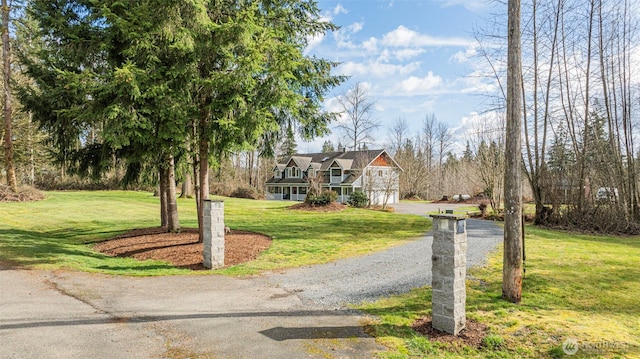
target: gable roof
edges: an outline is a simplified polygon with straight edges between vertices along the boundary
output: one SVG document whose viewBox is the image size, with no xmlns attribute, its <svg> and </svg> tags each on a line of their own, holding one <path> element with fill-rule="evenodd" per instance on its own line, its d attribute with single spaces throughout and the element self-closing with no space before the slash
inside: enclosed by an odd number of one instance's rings
<svg viewBox="0 0 640 359">
<path fill-rule="evenodd" d="M 286 159 L 283 165 L 288 166 L 292 160 L 299 168 L 306 169 L 310 167 L 315 169 L 326 170 L 335 162 L 339 164 L 344 170 L 358 170 L 370 165 L 380 156 L 384 154 L 389 159 L 392 164 L 402 170 L 398 163 L 383 149 L 375 150 L 352 151 L 336 152 L 313 153 L 305 154 L 296 154 Z"/>
</svg>

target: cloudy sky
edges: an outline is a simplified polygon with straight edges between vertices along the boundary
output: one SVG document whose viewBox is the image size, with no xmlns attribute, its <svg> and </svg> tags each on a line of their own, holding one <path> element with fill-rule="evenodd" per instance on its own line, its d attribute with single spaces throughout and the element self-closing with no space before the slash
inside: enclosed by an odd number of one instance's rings
<svg viewBox="0 0 640 359">
<path fill-rule="evenodd" d="M 386 146 L 388 130 L 398 118 L 403 118 L 409 123 L 412 134 L 421 131 L 423 121 L 428 114 L 434 114 L 439 121 L 448 124 L 458 142 L 464 144 L 467 129 L 476 121 L 481 121 L 482 115 L 488 108 L 487 99 L 483 94 L 494 93 L 496 89 L 494 82 L 479 75 L 482 71 L 482 62 L 477 55 L 477 43 L 474 37 L 474 29 L 484 24 L 492 13 L 500 10 L 487 4 L 486 0 L 318 0 L 325 17 L 342 28 L 311 41 L 306 53 L 342 63 L 336 68 L 336 73 L 351 76 L 347 82 L 330 93 L 325 103 L 326 109 L 337 110 L 335 98 L 359 81 L 365 86 L 370 97 L 376 104 L 376 111 L 372 114 L 382 125 L 376 136 L 378 142 L 369 148 Z M 341 138 L 338 130 L 334 129 L 330 136 L 307 143 L 298 141 L 298 152 L 318 152 L 327 138 L 336 143 Z"/>
</svg>

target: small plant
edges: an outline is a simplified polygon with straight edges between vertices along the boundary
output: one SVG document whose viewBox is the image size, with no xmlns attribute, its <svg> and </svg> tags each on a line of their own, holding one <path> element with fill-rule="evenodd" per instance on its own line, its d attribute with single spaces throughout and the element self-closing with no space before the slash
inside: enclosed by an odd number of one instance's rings
<svg viewBox="0 0 640 359">
<path fill-rule="evenodd" d="M 348 204 L 354 207 L 359 208 L 363 208 L 367 206 L 368 200 L 366 193 L 358 191 L 359 192 L 353 192 L 350 197 Z"/>
<path fill-rule="evenodd" d="M 492 334 L 491 334 L 486 336 L 486 337 L 482 339 L 482 345 L 487 348 L 491 350 L 495 350 L 500 348 L 502 347 L 504 343 L 504 339 L 500 336 Z"/>
<path fill-rule="evenodd" d="M 479 203 L 478 208 L 481 211 L 482 217 L 486 217 L 488 213 L 488 207 L 489 205 L 487 201 L 483 201 Z"/>
</svg>

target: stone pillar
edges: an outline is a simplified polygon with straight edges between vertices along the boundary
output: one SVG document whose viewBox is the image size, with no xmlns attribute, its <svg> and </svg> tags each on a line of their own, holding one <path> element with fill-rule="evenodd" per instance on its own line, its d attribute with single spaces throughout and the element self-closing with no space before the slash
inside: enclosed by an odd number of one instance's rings
<svg viewBox="0 0 640 359">
<path fill-rule="evenodd" d="M 466 222 L 464 217 L 451 214 L 430 215 L 433 219 L 432 268 L 432 325 L 434 329 L 457 335 L 466 325 L 466 315 L 465 311 L 466 297 L 465 279 L 466 275 L 466 257 L 467 245 Z"/>
<path fill-rule="evenodd" d="M 203 261 L 204 267 L 210 269 L 224 266 L 225 231 L 224 216 L 224 201 L 204 200 L 203 211 L 204 219 L 203 217 L 204 234 L 203 243 L 204 241 Z"/>
</svg>

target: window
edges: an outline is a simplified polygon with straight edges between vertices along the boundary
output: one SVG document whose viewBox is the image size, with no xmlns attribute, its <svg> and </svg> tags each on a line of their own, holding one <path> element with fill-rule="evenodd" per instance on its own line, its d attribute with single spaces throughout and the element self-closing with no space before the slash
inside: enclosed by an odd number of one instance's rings
<svg viewBox="0 0 640 359">
<path fill-rule="evenodd" d="M 336 177 L 340 177 L 341 175 L 341 169 L 339 168 L 332 168 L 331 171 L 331 176 Z"/>
<path fill-rule="evenodd" d="M 274 173 L 274 178 L 281 178 L 281 171 L 278 169 L 276 169 Z"/>
<path fill-rule="evenodd" d="M 378 176 L 381 177 L 383 176 L 383 170 L 378 170 Z"/>
<path fill-rule="evenodd" d="M 287 168 L 287 173 L 289 178 L 300 178 L 300 169 L 296 167 L 289 167 L 291 168 Z"/>
<path fill-rule="evenodd" d="M 304 195 L 308 194 L 307 193 L 307 187 L 300 187 L 299 190 L 299 194 Z"/>
</svg>

